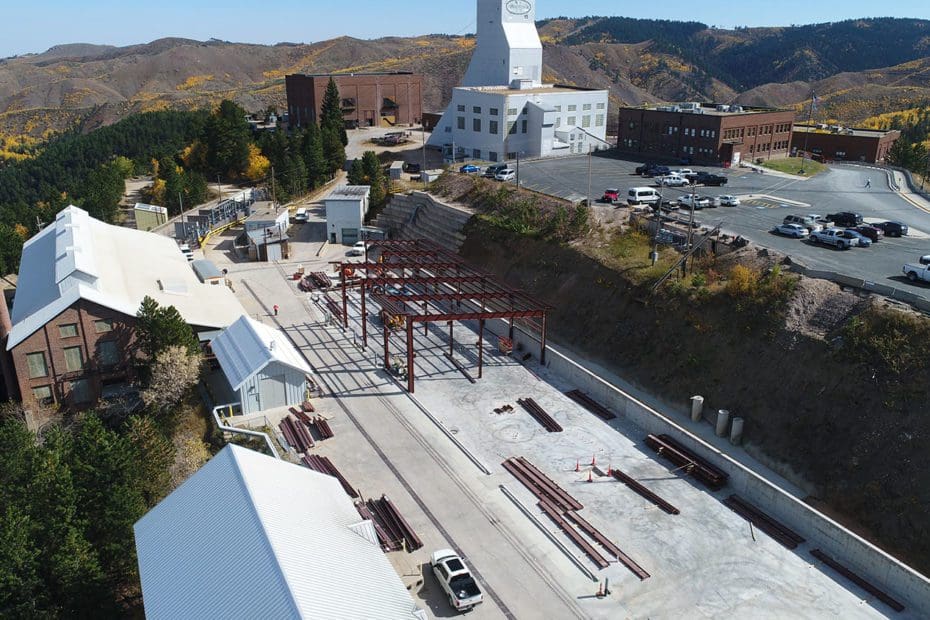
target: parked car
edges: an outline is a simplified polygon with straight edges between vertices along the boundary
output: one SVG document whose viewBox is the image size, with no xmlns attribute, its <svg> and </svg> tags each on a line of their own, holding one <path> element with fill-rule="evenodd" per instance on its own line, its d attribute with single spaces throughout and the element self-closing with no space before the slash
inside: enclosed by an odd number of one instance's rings
<svg viewBox="0 0 930 620">
<path fill-rule="evenodd" d="M 656 177 L 655 185 L 673 187 L 681 187 L 688 185 L 688 181 L 683 177 L 673 174 L 662 176 L 663 177 Z"/>
<path fill-rule="evenodd" d="M 919 263 L 922 265 L 926 266 L 930 266 L 930 255 L 924 255 L 919 259 Z"/>
<path fill-rule="evenodd" d="M 467 164 L 460 167 L 459 172 L 465 174 L 476 174 L 480 172 L 480 168 L 473 164 Z"/>
<path fill-rule="evenodd" d="M 785 236 L 800 239 L 807 238 L 810 234 L 808 229 L 798 224 L 783 224 L 777 225 L 773 230 L 774 233 Z"/>
<path fill-rule="evenodd" d="M 905 264 L 903 267 L 903 272 L 910 282 L 930 282 L 930 266 L 922 264 Z"/>
<path fill-rule="evenodd" d="M 810 215 L 789 215 L 784 218 L 783 223 L 786 224 L 796 224 L 805 228 L 810 232 L 814 232 L 823 229 L 823 224 L 817 220 L 818 216 Z"/>
<path fill-rule="evenodd" d="M 635 187 L 629 189 L 628 194 L 627 201 L 630 206 L 635 206 L 643 204 L 654 205 L 659 204 L 661 197 L 656 189 L 648 187 Z"/>
<path fill-rule="evenodd" d="M 497 181 L 511 181 L 516 179 L 516 170 L 512 168 L 505 168 L 496 173 L 494 179 Z"/>
<path fill-rule="evenodd" d="M 690 176 L 699 174 L 688 168 L 673 170 L 672 173 L 686 178 Z"/>
<path fill-rule="evenodd" d="M 853 228 L 859 233 L 869 238 L 873 243 L 879 241 L 884 235 L 882 230 L 874 226 L 867 224 L 863 224 Z"/>
<path fill-rule="evenodd" d="M 820 244 L 829 245 L 842 250 L 847 250 L 851 248 L 854 242 L 843 235 L 846 231 L 836 228 L 812 232 L 809 237 L 811 242 Z"/>
<path fill-rule="evenodd" d="M 741 205 L 739 198 L 733 195 L 722 195 L 718 197 L 720 205 L 726 207 L 736 207 Z"/>
<path fill-rule="evenodd" d="M 297 209 L 295 213 L 294 220 L 297 223 L 306 223 L 309 217 L 307 208 L 302 207 Z"/>
<path fill-rule="evenodd" d="M 645 175 L 657 166 L 654 164 L 644 164 L 639 166 L 635 170 L 635 174 L 640 175 Z"/>
<path fill-rule="evenodd" d="M 620 190 L 615 188 L 609 188 L 605 190 L 600 202 L 611 204 L 618 202 L 620 198 Z"/>
<path fill-rule="evenodd" d="M 696 184 L 707 186 L 714 186 L 719 187 L 728 184 L 729 179 L 725 176 L 703 172 L 698 172 L 697 174 L 688 177 L 690 181 Z"/>
<path fill-rule="evenodd" d="M 861 214 L 853 212 L 841 212 L 836 214 L 826 215 L 827 219 L 833 222 L 837 226 L 851 228 L 863 224 L 863 217 Z"/>
<path fill-rule="evenodd" d="M 642 173 L 638 173 L 643 176 L 652 177 L 669 175 L 672 171 L 666 166 L 648 166 Z"/>
<path fill-rule="evenodd" d="M 678 199 L 678 204 L 682 207 L 690 209 L 693 207 L 696 211 L 701 209 L 711 207 L 713 203 L 713 200 L 706 196 L 694 196 L 687 194 Z"/>
<path fill-rule="evenodd" d="M 421 172 L 421 166 L 419 163 L 405 162 L 402 168 L 403 172 L 408 173 L 415 174 Z"/>
<path fill-rule="evenodd" d="M 444 549 L 432 553 L 430 564 L 434 574 L 442 589 L 446 594 L 451 606 L 458 611 L 468 611 L 483 601 L 483 594 L 462 559 L 452 549 Z"/>
<path fill-rule="evenodd" d="M 909 232 L 909 226 L 903 223 L 894 221 L 889 221 L 872 225 L 882 230 L 887 237 L 900 237 L 907 236 Z"/>
<path fill-rule="evenodd" d="M 498 173 L 503 170 L 508 168 L 508 164 L 495 164 L 486 168 L 484 173 L 484 177 L 489 178 L 495 178 Z"/>
<path fill-rule="evenodd" d="M 359 241 L 350 248 L 347 252 L 346 256 L 364 256 L 366 252 L 366 241 Z"/>
<path fill-rule="evenodd" d="M 846 229 L 843 236 L 846 238 L 851 240 L 856 247 L 870 247 L 872 243 L 871 239 L 860 233 L 854 229 Z"/>
</svg>

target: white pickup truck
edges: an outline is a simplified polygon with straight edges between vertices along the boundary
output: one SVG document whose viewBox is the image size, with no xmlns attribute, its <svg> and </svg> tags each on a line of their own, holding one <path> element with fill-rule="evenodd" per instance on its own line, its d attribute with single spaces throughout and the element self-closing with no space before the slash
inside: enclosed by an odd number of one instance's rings
<svg viewBox="0 0 930 620">
<path fill-rule="evenodd" d="M 825 230 L 812 232 L 809 237 L 809 240 L 814 243 L 818 243 L 827 245 L 831 245 L 839 249 L 846 250 L 852 246 L 853 240 L 843 237 L 844 231 L 836 228 L 831 228 Z"/>
<path fill-rule="evenodd" d="M 451 606 L 458 611 L 466 611 L 483 602 L 483 595 L 463 560 L 452 549 L 443 549 L 433 553 L 431 557 L 431 567 L 436 578 L 447 595 Z"/>
<path fill-rule="evenodd" d="M 924 264 L 922 259 L 920 264 L 905 264 L 903 268 L 903 272 L 910 282 L 915 282 L 921 281 L 930 283 L 930 265 Z"/>
</svg>

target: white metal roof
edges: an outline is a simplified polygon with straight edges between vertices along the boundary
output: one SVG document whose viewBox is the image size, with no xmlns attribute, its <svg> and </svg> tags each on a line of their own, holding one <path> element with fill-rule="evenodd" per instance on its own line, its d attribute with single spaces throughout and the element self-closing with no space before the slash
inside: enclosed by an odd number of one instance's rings
<svg viewBox="0 0 930 620">
<path fill-rule="evenodd" d="M 406 588 L 377 544 L 371 523 L 363 521 L 335 478 L 231 444 L 134 525 L 146 618 L 150 620 L 186 618 L 210 619 L 305 618 L 316 620 L 409 619 L 422 618 Z"/>
<path fill-rule="evenodd" d="M 131 316 L 135 315 L 144 297 L 149 295 L 162 305 L 174 305 L 188 324 L 203 327 L 223 328 L 235 321 L 245 311 L 228 287 L 202 284 L 174 241 L 161 235 L 107 224 L 93 218 L 85 211 L 70 205 L 58 214 L 55 221 L 24 244 L 17 290 L 11 318 L 13 325 L 7 348 L 13 348 L 78 300 L 83 299 Z"/>
<path fill-rule="evenodd" d="M 247 316 L 242 316 L 222 333 L 212 342 L 212 349 L 227 379 L 234 390 L 238 390 L 247 380 L 264 369 L 271 362 L 276 361 L 308 374 L 312 372 L 307 362 L 283 332 L 263 324 Z"/>
<path fill-rule="evenodd" d="M 370 186 L 354 185 L 346 185 L 334 188 L 326 198 L 326 200 L 355 200 L 362 199 L 369 196 L 371 190 Z"/>
</svg>

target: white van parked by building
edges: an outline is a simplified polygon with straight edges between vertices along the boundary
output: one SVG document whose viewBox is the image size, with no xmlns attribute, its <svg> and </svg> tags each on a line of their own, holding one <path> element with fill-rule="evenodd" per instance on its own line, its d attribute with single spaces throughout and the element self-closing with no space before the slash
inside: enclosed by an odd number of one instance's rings
<svg viewBox="0 0 930 620">
<path fill-rule="evenodd" d="M 661 199 L 659 192 L 656 189 L 648 187 L 635 187 L 629 189 L 627 201 L 630 206 L 634 206 L 643 204 L 652 205 L 657 205 Z"/>
</svg>

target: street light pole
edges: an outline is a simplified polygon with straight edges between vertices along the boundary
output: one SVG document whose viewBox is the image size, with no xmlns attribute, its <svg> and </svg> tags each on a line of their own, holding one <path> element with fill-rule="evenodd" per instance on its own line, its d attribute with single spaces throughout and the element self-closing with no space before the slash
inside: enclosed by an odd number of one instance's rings
<svg viewBox="0 0 930 620">
<path fill-rule="evenodd" d="M 693 241 L 694 219 L 696 208 L 696 185 L 694 181 L 691 184 L 692 193 L 691 191 L 691 209 L 688 228 L 687 246 L 686 251 L 690 253 Z M 682 265 L 682 276 L 686 275 L 687 271 L 687 260 Z"/>
<path fill-rule="evenodd" d="M 589 142 L 588 155 L 588 183 L 587 202 L 587 206 L 591 208 L 592 200 L 592 155 L 591 146 Z"/>
</svg>

